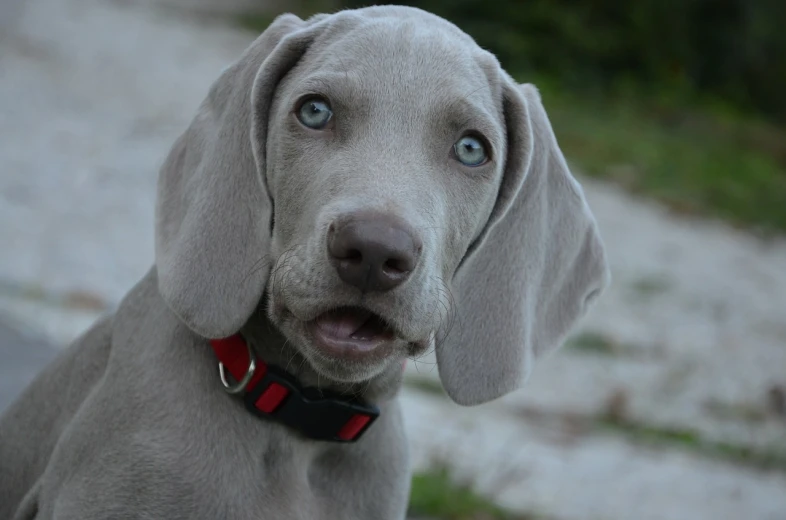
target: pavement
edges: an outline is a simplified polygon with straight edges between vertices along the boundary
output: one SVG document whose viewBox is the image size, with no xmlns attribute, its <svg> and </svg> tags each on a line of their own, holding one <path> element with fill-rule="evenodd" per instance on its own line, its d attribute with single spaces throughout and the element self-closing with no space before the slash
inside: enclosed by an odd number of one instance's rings
<svg viewBox="0 0 786 520">
<path fill-rule="evenodd" d="M 401 394 L 417 469 L 448 465 L 454 476 L 513 509 L 563 519 L 727 519 L 786 520 L 786 420 L 782 402 L 786 383 L 786 242 L 781 237 L 765 241 L 717 222 L 675 216 L 656 204 L 630 196 L 612 185 L 581 179 L 608 248 L 614 280 L 611 288 L 581 325 L 569 345 L 540 362 L 526 388 L 498 401 L 471 409 L 455 406 L 437 391 L 433 356 L 408 365 L 408 385 Z M 153 209 L 157 171 L 174 139 L 184 130 L 211 83 L 255 36 L 218 20 L 152 7 L 149 0 L 29 0 L 13 23 L 4 18 L 0 46 L 0 409 L 53 356 L 119 300 L 153 263 Z"/>
</svg>

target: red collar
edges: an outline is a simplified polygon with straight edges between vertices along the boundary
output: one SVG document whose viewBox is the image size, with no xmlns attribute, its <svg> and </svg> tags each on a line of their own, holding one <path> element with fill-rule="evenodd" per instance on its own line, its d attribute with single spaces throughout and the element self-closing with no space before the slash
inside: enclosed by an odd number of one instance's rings
<svg viewBox="0 0 786 520">
<path fill-rule="evenodd" d="M 360 438 L 379 415 L 379 410 L 376 406 L 313 388 L 303 388 L 293 376 L 279 368 L 255 359 L 252 351 L 240 333 L 227 338 L 209 340 L 219 362 L 223 381 L 228 392 L 242 394 L 247 409 L 255 415 L 275 420 L 295 429 L 305 436 L 313 439 L 340 442 L 353 442 Z M 227 382 L 222 365 L 234 380 L 241 383 L 232 386 Z"/>
</svg>

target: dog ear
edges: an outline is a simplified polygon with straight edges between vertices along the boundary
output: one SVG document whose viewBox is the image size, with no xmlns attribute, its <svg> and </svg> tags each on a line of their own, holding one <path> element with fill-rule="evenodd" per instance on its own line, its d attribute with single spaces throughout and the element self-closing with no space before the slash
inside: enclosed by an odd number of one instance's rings
<svg viewBox="0 0 786 520">
<path fill-rule="evenodd" d="M 495 399 L 520 387 L 528 376 L 536 359 L 559 346 L 571 328 L 606 286 L 610 279 L 604 246 L 580 185 L 572 176 L 561 152 L 537 91 L 533 85 L 517 85 L 505 74 L 503 101 L 507 139 L 506 162 L 501 187 L 490 218 L 479 238 L 473 245 L 455 275 L 454 284 L 457 323 L 444 338 L 438 338 L 436 348 L 439 373 L 444 387 L 454 402 L 465 405 L 479 404 Z"/>
<path fill-rule="evenodd" d="M 315 35 L 312 26 L 293 15 L 281 15 L 250 46 L 236 63 L 227 68 L 213 85 L 189 127 L 174 145 L 160 172 L 156 210 L 156 262 L 159 290 L 170 308 L 187 326 L 204 337 L 217 338 L 231 335 L 243 326 L 255 309 L 263 293 L 270 268 L 269 249 L 272 205 L 265 181 L 265 148 L 269 111 L 277 84 L 303 54 Z"/>
</svg>

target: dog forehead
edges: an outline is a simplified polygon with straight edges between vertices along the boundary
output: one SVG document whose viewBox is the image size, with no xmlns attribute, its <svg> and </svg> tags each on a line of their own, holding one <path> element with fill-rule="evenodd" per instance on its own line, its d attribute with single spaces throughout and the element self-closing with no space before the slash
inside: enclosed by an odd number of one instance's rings
<svg viewBox="0 0 786 520">
<path fill-rule="evenodd" d="M 496 58 L 481 48 L 465 33 L 449 22 L 432 14 L 412 8 L 391 10 L 374 8 L 338 13 L 325 19 L 325 27 L 309 47 L 297 68 L 295 84 L 313 77 L 338 86 L 347 85 L 361 97 L 369 97 L 367 93 L 374 93 L 372 102 L 395 98 L 407 99 L 421 106 L 464 100 L 490 114 L 495 113 L 501 95 L 500 66 Z M 375 16 L 357 15 L 367 11 L 373 12 Z"/>
<path fill-rule="evenodd" d="M 428 35 L 454 43 L 473 46 L 479 49 L 472 38 L 457 26 L 445 19 L 434 14 L 417 8 L 404 6 L 373 6 L 357 9 L 340 11 L 330 15 L 319 15 L 312 20 L 323 27 L 319 38 L 325 43 L 341 39 L 365 36 L 370 36 L 382 41 L 403 36 Z"/>
</svg>

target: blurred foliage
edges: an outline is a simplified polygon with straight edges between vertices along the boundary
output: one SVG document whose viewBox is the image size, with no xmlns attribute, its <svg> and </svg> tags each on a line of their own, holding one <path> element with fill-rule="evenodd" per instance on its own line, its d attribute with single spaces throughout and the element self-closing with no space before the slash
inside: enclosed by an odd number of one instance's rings
<svg viewBox="0 0 786 520">
<path fill-rule="evenodd" d="M 416 518 L 425 517 L 435 520 L 536 520 L 545 518 L 539 515 L 512 513 L 501 508 L 488 499 L 481 496 L 472 490 L 470 486 L 457 484 L 446 468 L 442 467 L 428 471 L 417 473 L 413 476 L 409 509 L 409 518 Z"/>
<path fill-rule="evenodd" d="M 782 0 L 640 0 L 629 2 L 614 0 L 496 0 L 492 2 L 477 0 L 397 0 L 393 2 L 371 2 L 360 0 L 343 0 L 346 7 L 357 7 L 374 3 L 399 3 L 422 8 L 451 20 L 475 38 L 481 46 L 496 54 L 506 69 L 521 74 L 534 73 L 545 74 L 559 81 L 569 90 L 604 91 L 616 85 L 634 83 L 644 90 L 669 91 L 675 95 L 688 98 L 698 93 L 716 95 L 746 109 L 756 109 L 769 118 L 786 122 L 786 3 Z"/>
<path fill-rule="evenodd" d="M 694 106 L 676 106 L 642 94 L 626 93 L 600 100 L 562 89 L 553 82 L 536 79 L 559 142 L 569 161 L 589 175 L 613 180 L 632 192 L 656 198 L 679 213 L 709 215 L 721 218 L 733 224 L 765 233 L 786 231 L 786 132 L 770 124 L 761 122 L 733 111 Z"/>
<path fill-rule="evenodd" d="M 679 448 L 692 453 L 719 460 L 723 460 L 761 470 L 783 472 L 786 468 L 786 449 L 781 445 L 766 447 L 757 447 L 707 439 L 698 432 L 693 430 L 680 428 L 660 427 L 641 423 L 628 419 L 612 417 L 606 417 L 596 422 L 599 428 L 625 435 L 630 441 L 655 447 L 664 447 Z"/>
</svg>

